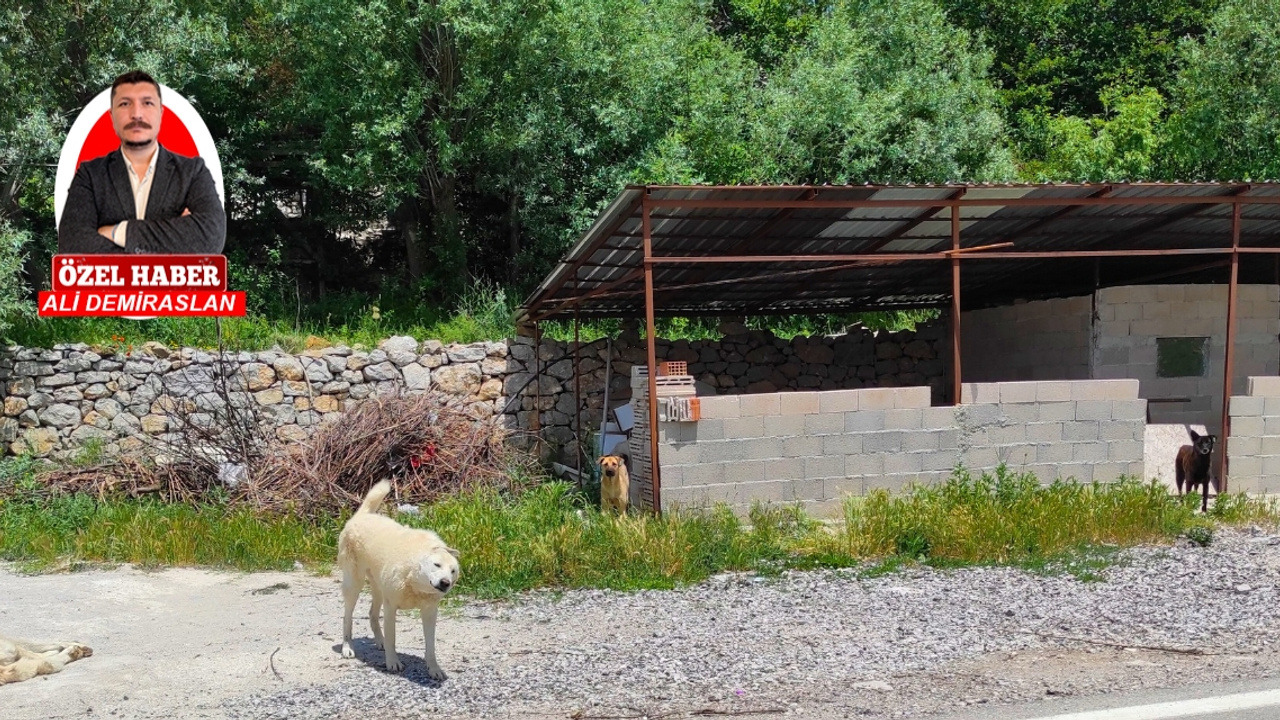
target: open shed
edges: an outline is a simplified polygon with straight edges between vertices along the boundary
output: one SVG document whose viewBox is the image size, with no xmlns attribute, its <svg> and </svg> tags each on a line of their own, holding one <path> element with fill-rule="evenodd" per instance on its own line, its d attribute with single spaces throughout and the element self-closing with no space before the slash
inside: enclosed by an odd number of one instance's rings
<svg viewBox="0 0 1280 720">
<path fill-rule="evenodd" d="M 1166 320 L 1149 340 L 1204 340 L 1202 353 L 1221 346 L 1221 362 L 1202 359 L 1201 375 L 1220 365 L 1217 418 L 1205 423 L 1229 438 L 1232 412 L 1226 399 L 1246 391 L 1244 375 L 1236 376 L 1242 288 L 1252 288 L 1245 317 L 1265 321 L 1245 330 L 1255 340 L 1257 361 L 1245 369 L 1257 377 L 1280 374 L 1280 339 L 1275 331 L 1280 283 L 1280 184 L 1243 182 L 1048 185 L 806 186 L 629 186 L 621 192 L 528 299 L 518 315 L 521 322 L 612 317 L 645 317 L 648 338 L 654 337 L 654 318 L 659 315 L 718 316 L 821 313 L 918 308 L 943 308 L 950 336 L 950 386 L 944 401 L 953 407 L 994 391 L 965 386 L 970 375 L 995 383 L 1125 379 L 1127 370 L 1088 375 L 1119 354 L 1119 348 L 1099 344 L 1099 326 L 1110 321 L 1117 337 L 1133 330 L 1133 321 Z M 1063 369 L 1057 377 L 1003 377 L 988 355 L 1000 342 L 968 338 L 989 353 L 981 368 L 966 368 L 964 358 L 982 358 L 966 349 L 965 317 L 972 312 L 1087 297 L 1079 301 L 1091 335 L 1085 378 Z M 1223 318 L 1221 340 L 1194 329 L 1180 334 L 1178 312 L 1195 312 L 1194 302 L 1217 304 Z M 1152 302 L 1162 303 L 1155 287 L 1215 286 L 1219 288 L 1144 310 L 1145 294 L 1120 289 L 1149 288 Z M 1140 316 L 1123 321 L 1098 317 L 1109 299 Z M 661 508 L 663 462 L 654 462 L 651 482 L 654 506 Z M 1135 391 L 1134 399 L 1177 404 L 1192 397 L 1146 398 Z M 650 458 L 659 458 L 659 433 L 649 434 Z M 648 403 L 648 426 L 658 428 L 657 405 Z M 1221 453 L 1219 477 L 1225 488 L 1227 453 Z M 650 372 L 647 398 L 655 396 L 656 377 Z M 1004 343 L 1036 343 L 1024 333 Z M 1059 317 L 1063 307 L 1049 305 L 1040 310 Z M 656 367 L 654 343 L 649 344 L 648 367 Z M 1187 350 L 1170 341 L 1170 358 Z"/>
</svg>

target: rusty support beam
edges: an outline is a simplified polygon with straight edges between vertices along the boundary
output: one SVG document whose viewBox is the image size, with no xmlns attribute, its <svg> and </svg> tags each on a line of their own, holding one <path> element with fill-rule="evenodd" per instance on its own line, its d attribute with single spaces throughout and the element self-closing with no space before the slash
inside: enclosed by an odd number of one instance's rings
<svg viewBox="0 0 1280 720">
<path fill-rule="evenodd" d="M 584 450 L 584 438 L 581 425 L 581 407 L 582 403 L 581 392 L 580 339 L 580 326 L 578 312 L 576 306 L 573 315 L 574 337 L 574 401 L 575 405 L 574 422 L 575 452 L 575 470 L 577 474 L 577 484 L 579 491 L 585 489 L 582 477 L 582 465 L 581 461 Z M 578 282 L 575 278 L 574 284 L 576 294 Z"/>
<path fill-rule="evenodd" d="M 656 346 L 656 331 L 653 276 L 651 225 L 650 220 L 650 199 L 646 191 L 641 204 L 644 259 L 646 331 L 647 335 L 648 382 L 648 406 L 650 442 L 650 482 L 652 490 L 653 511 L 660 517 L 662 509 L 661 498 L 660 469 L 658 443 L 659 435 L 656 386 L 657 369 Z"/>
<path fill-rule="evenodd" d="M 936 206 L 987 207 L 1040 207 L 1095 206 L 1190 205 L 1229 205 L 1239 200 L 1245 204 L 1280 205 L 1280 196 L 1262 196 L 1242 197 L 1230 195 L 1211 195 L 1207 196 L 1080 197 L 1076 198 L 1049 197 L 1033 198 L 1028 197 L 965 199 L 900 199 L 856 200 L 753 200 L 665 198 L 651 200 L 652 206 L 675 207 L 687 209 L 708 208 L 766 209 L 802 208 L 823 209 L 849 209 L 875 207 L 932 207 Z"/>
<path fill-rule="evenodd" d="M 952 310 L 951 314 L 953 363 L 952 405 L 960 405 L 962 396 L 961 317 L 960 239 L 960 207 L 952 205 L 951 210 L 951 231 L 952 249 L 951 254 L 952 294 Z"/>
<path fill-rule="evenodd" d="M 1232 207 L 1232 248 L 1230 278 L 1228 289 L 1226 338 L 1224 352 L 1224 370 L 1221 423 L 1218 447 L 1219 451 L 1218 494 L 1225 494 L 1228 489 L 1228 465 L 1227 450 L 1230 427 L 1229 405 L 1232 393 L 1234 352 L 1237 318 L 1240 228 L 1241 207 L 1239 202 Z"/>
</svg>

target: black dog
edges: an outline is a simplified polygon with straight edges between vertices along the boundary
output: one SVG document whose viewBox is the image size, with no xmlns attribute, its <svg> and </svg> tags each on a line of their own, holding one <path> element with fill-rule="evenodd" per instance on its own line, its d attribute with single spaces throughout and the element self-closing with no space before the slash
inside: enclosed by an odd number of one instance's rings
<svg viewBox="0 0 1280 720">
<path fill-rule="evenodd" d="M 1216 441 L 1216 436 L 1207 434 L 1203 436 L 1188 428 L 1192 444 L 1182 446 L 1177 453 L 1175 473 L 1179 497 L 1184 494 L 1184 480 L 1186 485 L 1186 493 L 1194 492 L 1197 485 L 1202 485 L 1202 512 L 1206 512 L 1210 481 L 1210 460 Z"/>
</svg>

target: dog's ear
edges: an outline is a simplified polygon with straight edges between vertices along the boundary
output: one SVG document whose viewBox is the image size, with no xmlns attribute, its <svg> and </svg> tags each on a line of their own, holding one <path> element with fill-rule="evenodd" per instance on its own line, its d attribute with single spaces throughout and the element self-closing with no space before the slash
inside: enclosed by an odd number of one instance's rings
<svg viewBox="0 0 1280 720">
<path fill-rule="evenodd" d="M 1188 431 L 1190 436 L 1190 438 L 1193 444 L 1199 440 L 1201 436 L 1192 428 L 1188 427 Z"/>
<path fill-rule="evenodd" d="M 445 549 L 448 553 L 455 557 L 455 559 L 460 559 L 460 554 L 458 550 L 451 547 L 446 546 Z"/>
</svg>

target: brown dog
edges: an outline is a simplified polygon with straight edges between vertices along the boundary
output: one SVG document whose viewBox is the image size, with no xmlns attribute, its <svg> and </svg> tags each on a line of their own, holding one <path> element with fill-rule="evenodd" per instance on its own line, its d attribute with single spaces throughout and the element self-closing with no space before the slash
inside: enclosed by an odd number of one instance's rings
<svg viewBox="0 0 1280 720">
<path fill-rule="evenodd" d="M 601 482 L 601 497 L 602 509 L 615 511 L 620 514 L 626 514 L 629 500 L 629 478 L 626 466 L 622 457 L 614 455 L 600 457 L 599 462 L 602 471 Z"/>
<path fill-rule="evenodd" d="M 1216 436 L 1207 434 L 1203 436 L 1188 428 L 1192 444 L 1181 446 L 1176 457 L 1175 475 L 1179 496 L 1184 495 L 1184 481 L 1187 493 L 1193 493 L 1198 484 L 1202 486 L 1202 512 L 1206 512 L 1210 481 L 1210 461 L 1216 440 Z"/>
</svg>

